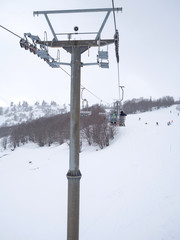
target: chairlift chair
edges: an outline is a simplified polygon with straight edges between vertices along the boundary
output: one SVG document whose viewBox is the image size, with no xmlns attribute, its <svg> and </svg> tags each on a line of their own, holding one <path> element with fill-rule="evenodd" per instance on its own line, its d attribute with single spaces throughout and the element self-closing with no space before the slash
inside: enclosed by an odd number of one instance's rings
<svg viewBox="0 0 180 240">
<path fill-rule="evenodd" d="M 105 51 L 101 50 L 103 51 L 98 51 L 98 55 L 99 59 L 104 59 L 108 60 L 108 51 Z"/>
<path fill-rule="evenodd" d="M 99 62 L 99 66 L 102 68 L 109 68 L 109 62 Z"/>
<path fill-rule="evenodd" d="M 104 50 L 100 50 L 100 46 L 99 44 L 98 57 L 97 55 L 99 66 L 102 68 L 109 68 L 108 53 L 108 46 L 107 44 L 107 49 L 105 52 Z M 100 45 L 100 40 L 99 43 Z"/>
</svg>

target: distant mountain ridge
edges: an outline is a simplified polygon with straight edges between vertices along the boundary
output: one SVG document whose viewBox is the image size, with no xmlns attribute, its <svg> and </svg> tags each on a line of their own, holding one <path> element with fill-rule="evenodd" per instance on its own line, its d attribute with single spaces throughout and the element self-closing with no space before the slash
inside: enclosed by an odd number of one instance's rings
<svg viewBox="0 0 180 240">
<path fill-rule="evenodd" d="M 17 124 L 21 124 L 21 123 L 34 120 L 43 117 L 47 117 L 54 116 L 58 114 L 62 114 L 67 112 L 67 108 L 65 104 L 64 105 L 60 105 L 53 101 L 52 100 L 50 104 L 43 100 L 42 103 L 37 102 L 33 105 L 29 105 L 28 102 L 24 101 L 23 102 L 19 102 L 19 104 L 14 104 L 12 101 L 9 107 L 0 107 L 0 127 L 12 126 Z"/>
</svg>

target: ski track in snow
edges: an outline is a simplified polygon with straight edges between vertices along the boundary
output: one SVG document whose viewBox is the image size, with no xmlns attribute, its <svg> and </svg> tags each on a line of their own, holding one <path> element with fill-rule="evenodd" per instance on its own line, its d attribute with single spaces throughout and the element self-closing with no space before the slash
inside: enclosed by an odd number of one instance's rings
<svg viewBox="0 0 180 240">
<path fill-rule="evenodd" d="M 80 157 L 80 169 L 82 173 L 80 184 L 80 239 L 85 240 L 99 239 L 108 240 L 112 238 L 116 240 L 122 239 L 127 240 L 180 240 L 180 234 L 180 153 L 179 149 L 180 119 L 175 105 L 171 107 L 149 112 L 136 114 L 127 116 L 126 127 L 118 128 L 118 134 L 110 146 L 102 150 L 96 151 L 98 147 L 84 147 Z M 52 240 L 66 239 L 67 219 L 67 183 L 66 174 L 68 170 L 69 153 L 67 145 L 38 148 L 35 144 L 29 144 L 11 151 L 0 152 L 0 240 Z M 168 121 L 173 121 L 171 125 L 167 125 Z"/>
</svg>

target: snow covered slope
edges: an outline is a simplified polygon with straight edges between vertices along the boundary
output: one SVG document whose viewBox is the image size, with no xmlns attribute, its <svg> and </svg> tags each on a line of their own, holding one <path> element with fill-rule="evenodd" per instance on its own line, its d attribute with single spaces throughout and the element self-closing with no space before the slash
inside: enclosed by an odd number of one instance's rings
<svg viewBox="0 0 180 240">
<path fill-rule="evenodd" d="M 84 148 L 80 156 L 80 169 L 82 173 L 80 207 L 80 240 L 107 240 L 111 239 L 116 240 L 180 240 L 180 153 L 179 147 L 180 121 L 179 111 L 174 107 L 128 116 L 125 128 L 119 128 L 119 134 L 109 147 L 98 151 L 94 148 Z M 69 154 L 67 145 L 40 148 L 30 144 L 12 151 L 0 152 L 0 240 L 53 240 L 66 239 L 67 219 L 67 183 L 66 174 L 68 170 L 68 162 Z M 171 124 L 167 125 L 170 120 Z"/>
</svg>

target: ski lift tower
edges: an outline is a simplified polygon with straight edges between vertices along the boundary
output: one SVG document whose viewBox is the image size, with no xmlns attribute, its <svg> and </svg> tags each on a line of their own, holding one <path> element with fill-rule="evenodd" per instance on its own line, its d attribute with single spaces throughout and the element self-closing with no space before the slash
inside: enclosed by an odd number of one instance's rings
<svg viewBox="0 0 180 240">
<path fill-rule="evenodd" d="M 35 11 L 33 15 L 44 15 L 46 19 L 54 38 L 52 41 L 39 41 L 38 43 L 49 47 L 56 48 L 62 48 L 71 54 L 71 63 L 69 64 L 71 68 L 71 90 L 70 113 L 70 149 L 69 170 L 67 174 L 68 184 L 68 203 L 67 236 L 67 240 L 79 240 L 79 205 L 80 185 L 81 173 L 79 167 L 79 161 L 80 131 L 79 127 L 80 117 L 80 95 L 81 83 L 80 79 L 81 71 L 81 67 L 88 65 L 94 65 L 96 64 L 103 68 L 108 68 L 108 63 L 103 59 L 107 60 L 107 54 L 99 52 L 99 57 L 98 62 L 94 63 L 81 63 L 81 54 L 83 53 L 91 47 L 99 47 L 114 43 L 115 39 L 101 39 L 101 33 L 111 12 L 114 11 L 122 11 L 122 8 L 102 8 L 100 9 L 86 9 L 66 10 L 44 11 Z M 70 13 L 68 14 L 79 13 L 89 13 L 92 12 L 105 12 L 106 14 L 104 19 L 96 35 L 95 39 L 91 40 L 71 40 L 72 33 L 68 34 L 68 40 L 58 40 L 58 35 L 62 35 L 55 32 L 53 27 L 48 16 L 52 14 L 63 14 Z M 58 67 L 59 62 L 53 63 L 53 67 Z M 75 27 L 74 30 L 77 31 L 79 27 Z"/>
</svg>

